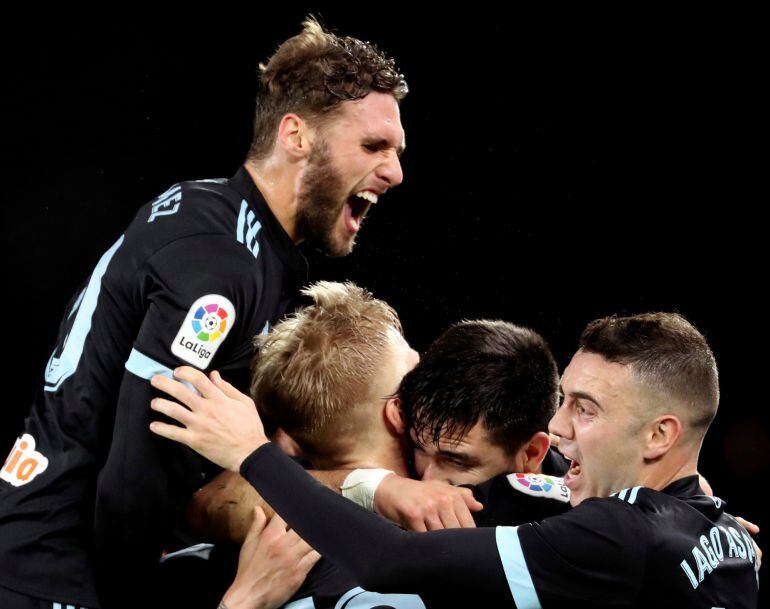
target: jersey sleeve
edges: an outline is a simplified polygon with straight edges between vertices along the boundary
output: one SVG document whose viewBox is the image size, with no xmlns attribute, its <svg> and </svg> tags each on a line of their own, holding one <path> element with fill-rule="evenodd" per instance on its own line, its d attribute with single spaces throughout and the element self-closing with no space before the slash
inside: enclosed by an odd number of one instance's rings
<svg viewBox="0 0 770 609">
<path fill-rule="evenodd" d="M 578 507 L 560 516 L 517 527 L 498 527 L 496 537 L 498 550 L 512 595 L 519 609 L 561 606 L 565 602 L 571 602 L 578 606 L 624 606 L 639 596 L 647 555 L 643 526 L 636 514 L 627 504 L 613 499 L 586 501 Z"/>
<path fill-rule="evenodd" d="M 300 536 L 323 555 L 329 557 L 351 573 L 362 587 L 373 592 L 414 594 L 431 598 L 452 596 L 465 599 L 474 598 L 476 606 L 490 606 L 489 599 L 510 606 L 510 594 L 503 569 L 497 554 L 494 528 L 454 529 L 421 533 L 403 531 L 379 516 L 368 511 L 319 484 L 274 445 L 269 443 L 255 451 L 242 465 L 241 473 Z"/>
<path fill-rule="evenodd" d="M 179 239 L 167 245 L 150 257 L 145 265 L 139 297 L 146 311 L 132 353 L 135 359 L 126 368 L 131 371 L 145 372 L 144 367 L 152 362 L 171 369 L 179 365 L 191 365 L 202 370 L 225 368 L 234 361 L 250 354 L 254 328 L 253 323 L 259 311 L 261 280 L 254 257 L 229 235 L 195 235 Z"/>
<path fill-rule="evenodd" d="M 145 312 L 120 384 L 111 443 L 106 461 L 97 479 L 94 521 L 95 554 L 101 594 L 116 606 L 133 596 L 121 584 L 127 573 L 149 580 L 160 556 L 162 544 L 194 491 L 204 484 L 204 461 L 184 447 L 160 440 L 148 430 L 154 415 L 149 403 L 157 394 L 148 382 L 156 374 L 170 375 L 178 365 L 193 365 L 202 370 L 225 369 L 235 362 L 247 363 L 250 354 L 255 315 L 260 295 L 253 257 L 242 255 L 237 242 L 222 235 L 199 235 L 175 241 L 150 257 L 139 278 L 139 295 Z"/>
</svg>

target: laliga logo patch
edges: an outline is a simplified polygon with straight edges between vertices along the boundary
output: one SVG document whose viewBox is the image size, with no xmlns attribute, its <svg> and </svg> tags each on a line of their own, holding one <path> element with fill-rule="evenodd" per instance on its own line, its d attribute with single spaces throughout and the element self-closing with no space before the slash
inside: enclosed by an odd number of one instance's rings
<svg viewBox="0 0 770 609">
<path fill-rule="evenodd" d="M 555 499 L 564 502 L 568 502 L 570 498 L 570 490 L 564 484 L 563 478 L 558 477 L 526 473 L 515 473 L 507 476 L 508 481 L 513 488 L 527 495 Z"/>
<path fill-rule="evenodd" d="M 35 439 L 31 435 L 24 433 L 15 443 L 0 472 L 0 478 L 16 487 L 27 484 L 47 469 L 49 461 L 45 456 L 35 450 L 36 446 Z"/>
<path fill-rule="evenodd" d="M 206 369 L 212 358 L 232 327 L 235 320 L 235 309 L 231 302 L 223 296 L 215 294 L 209 294 L 196 300 L 190 309 L 171 347 L 172 353 L 184 361 L 202 369 Z"/>
</svg>

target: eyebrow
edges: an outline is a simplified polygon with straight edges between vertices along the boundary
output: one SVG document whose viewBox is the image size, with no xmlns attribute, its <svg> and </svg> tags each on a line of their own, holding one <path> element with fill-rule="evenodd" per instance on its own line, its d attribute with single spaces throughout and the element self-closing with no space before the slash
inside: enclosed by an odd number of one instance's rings
<svg viewBox="0 0 770 609">
<path fill-rule="evenodd" d="M 569 394 L 571 397 L 586 400 L 591 402 L 595 404 L 598 408 L 603 409 L 601 405 L 597 399 L 590 394 L 585 392 L 578 391 L 574 391 Z"/>
<path fill-rule="evenodd" d="M 373 145 L 382 148 L 387 148 L 392 147 L 388 139 L 377 135 L 369 134 L 365 135 L 365 139 L 370 141 L 371 145 Z M 396 148 L 397 157 L 401 157 L 405 150 L 406 146 L 405 142 L 403 142 L 398 146 Z"/>
<path fill-rule="evenodd" d="M 601 405 L 597 399 L 590 394 L 586 392 L 578 391 L 569 392 L 569 396 L 574 398 L 583 399 L 591 402 L 601 409 L 603 409 Z M 560 397 L 564 397 L 565 393 L 561 384 L 559 384 L 558 389 L 558 393 Z"/>
<path fill-rule="evenodd" d="M 448 450 L 439 449 L 438 454 L 442 456 L 452 458 L 461 461 L 467 465 L 478 465 L 481 461 L 477 458 L 464 453 L 460 453 Z"/>
</svg>

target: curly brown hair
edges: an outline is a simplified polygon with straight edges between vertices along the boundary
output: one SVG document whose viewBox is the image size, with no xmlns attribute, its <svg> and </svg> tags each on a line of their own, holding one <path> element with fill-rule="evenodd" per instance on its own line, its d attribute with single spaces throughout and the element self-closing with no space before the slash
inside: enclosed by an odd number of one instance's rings
<svg viewBox="0 0 770 609">
<path fill-rule="evenodd" d="M 248 160 L 257 161 L 268 155 L 272 149 L 280 119 L 287 113 L 296 113 L 312 124 L 319 125 L 337 109 L 342 102 L 361 99 L 373 91 L 391 93 L 399 103 L 409 90 L 402 74 L 398 73 L 394 60 L 378 50 L 375 45 L 352 37 L 341 37 L 325 30 L 312 15 L 304 21 L 301 33 L 286 40 L 265 64 L 260 64 L 260 87 L 256 100 L 253 138 L 248 155 Z"/>
</svg>

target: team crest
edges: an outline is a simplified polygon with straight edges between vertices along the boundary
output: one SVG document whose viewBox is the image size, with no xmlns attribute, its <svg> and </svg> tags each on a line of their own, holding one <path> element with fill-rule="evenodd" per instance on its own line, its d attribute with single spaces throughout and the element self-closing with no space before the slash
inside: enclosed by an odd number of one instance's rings
<svg viewBox="0 0 770 609">
<path fill-rule="evenodd" d="M 232 327 L 235 320 L 235 309 L 231 302 L 223 296 L 215 294 L 210 294 L 200 298 L 194 302 L 172 344 L 171 349 L 172 353 L 184 361 L 201 369 L 207 368 L 217 350 L 224 340 Z"/>
<path fill-rule="evenodd" d="M 538 474 L 524 473 L 515 473 L 507 476 L 510 485 L 516 490 L 525 494 L 532 496 L 554 499 L 564 502 L 568 502 L 570 498 L 570 490 L 564 483 L 563 478 Z"/>
</svg>

